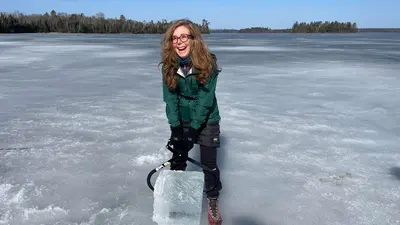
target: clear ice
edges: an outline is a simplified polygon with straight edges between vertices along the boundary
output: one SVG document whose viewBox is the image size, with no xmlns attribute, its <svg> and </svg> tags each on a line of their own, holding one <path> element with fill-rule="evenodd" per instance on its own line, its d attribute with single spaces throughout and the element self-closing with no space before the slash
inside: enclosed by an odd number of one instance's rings
<svg viewBox="0 0 400 225">
<path fill-rule="evenodd" d="M 154 202 L 153 221 L 160 225 L 200 225 L 202 206 L 204 182 L 204 176 L 203 172 L 193 171 L 175 171 L 166 169 L 161 171 L 160 172 L 156 180 L 154 187 Z"/>
</svg>

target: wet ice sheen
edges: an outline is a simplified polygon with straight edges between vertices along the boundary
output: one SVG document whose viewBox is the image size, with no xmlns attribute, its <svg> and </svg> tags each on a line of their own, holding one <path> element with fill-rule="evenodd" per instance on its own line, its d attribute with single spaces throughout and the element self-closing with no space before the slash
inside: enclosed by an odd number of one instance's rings
<svg viewBox="0 0 400 225">
<path fill-rule="evenodd" d="M 162 170 L 156 180 L 154 187 L 154 202 L 153 221 L 157 222 L 160 225 L 199 225 L 201 220 L 203 194 L 204 176 L 202 172 L 194 171 L 182 171 Z"/>
</svg>

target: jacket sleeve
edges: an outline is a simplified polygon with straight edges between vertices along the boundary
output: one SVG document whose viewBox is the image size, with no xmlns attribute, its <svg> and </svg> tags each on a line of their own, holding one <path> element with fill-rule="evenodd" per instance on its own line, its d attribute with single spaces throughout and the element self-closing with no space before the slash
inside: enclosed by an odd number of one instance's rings
<svg viewBox="0 0 400 225">
<path fill-rule="evenodd" d="M 212 74 L 212 75 L 208 81 L 208 82 L 203 85 L 200 86 L 198 92 L 198 98 L 196 101 L 196 111 L 195 115 L 190 124 L 191 126 L 197 130 L 205 121 L 209 113 L 209 112 L 214 105 L 216 100 L 215 95 L 216 88 L 218 75 L 220 73 L 217 71 Z"/>
<path fill-rule="evenodd" d="M 176 90 L 170 90 L 166 87 L 164 76 L 162 71 L 163 100 L 166 104 L 166 108 L 165 109 L 167 120 L 171 127 L 175 127 L 180 125 L 180 118 L 178 106 L 178 94 Z M 162 70 L 163 72 L 163 67 Z"/>
</svg>

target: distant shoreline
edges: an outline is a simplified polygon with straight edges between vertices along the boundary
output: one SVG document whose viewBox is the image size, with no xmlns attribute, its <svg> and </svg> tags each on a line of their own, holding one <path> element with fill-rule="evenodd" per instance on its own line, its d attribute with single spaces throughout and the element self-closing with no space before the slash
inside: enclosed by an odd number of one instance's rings
<svg viewBox="0 0 400 225">
<path fill-rule="evenodd" d="M 164 19 L 160 21 L 140 21 L 129 19 L 122 15 L 118 18 L 106 18 L 103 13 L 98 13 L 93 16 L 87 16 L 82 13 L 75 13 L 71 14 L 56 12 L 53 9 L 50 13 L 25 15 L 17 12 L 11 13 L 0 12 L 0 34 L 30 33 L 51 34 L 163 34 L 166 30 L 174 21 L 168 21 Z M 252 27 L 237 29 L 213 29 L 209 27 L 210 22 L 206 19 L 202 19 L 201 23 L 193 23 L 199 28 L 201 33 L 205 34 L 220 33 L 290 33 L 313 34 L 331 34 L 350 33 L 373 32 L 400 32 L 400 28 L 358 28 L 356 22 L 347 21 L 343 22 L 339 21 L 319 21 L 303 22 L 295 21 L 291 28 L 277 29 L 273 29 L 266 27 Z"/>
<path fill-rule="evenodd" d="M 253 30 L 233 29 L 211 29 L 210 33 L 253 33 L 257 34 L 264 33 L 277 33 L 306 34 L 333 34 L 354 33 L 395 33 L 400 32 L 400 28 L 357 28 L 357 31 L 351 32 L 293 32 L 292 29 L 280 29 L 260 30 L 261 31 Z"/>
<path fill-rule="evenodd" d="M 382 28 L 359 28 L 359 32 L 328 32 L 322 33 L 312 32 L 308 33 L 304 32 L 305 33 L 299 32 L 284 32 L 280 30 L 273 30 L 269 32 L 248 32 L 222 31 L 218 30 L 218 31 L 211 30 L 208 34 L 304 34 L 308 35 L 325 34 L 331 35 L 338 34 L 346 34 L 369 33 L 400 33 L 400 28 L 380 29 Z M 64 35 L 62 34 L 69 35 L 67 34 L 82 35 L 99 34 L 108 35 L 136 35 L 163 34 L 161 33 L 132 33 L 128 32 L 112 33 L 105 33 L 97 32 L 87 33 L 57 32 L 10 32 L 8 33 L 0 33 L 0 35 L 23 34 L 34 34 L 57 35 Z"/>
<path fill-rule="evenodd" d="M 400 32 L 400 28 L 359 28 L 359 32 Z"/>
</svg>

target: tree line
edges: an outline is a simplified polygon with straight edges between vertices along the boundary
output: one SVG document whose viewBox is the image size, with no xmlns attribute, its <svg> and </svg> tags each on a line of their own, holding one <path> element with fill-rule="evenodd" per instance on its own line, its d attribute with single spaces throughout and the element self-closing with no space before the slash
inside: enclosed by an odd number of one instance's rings
<svg viewBox="0 0 400 225">
<path fill-rule="evenodd" d="M 128 19 L 123 15 L 118 18 L 106 18 L 102 12 L 92 16 L 87 16 L 82 13 L 78 14 L 57 13 L 54 9 L 50 13 L 38 14 L 31 14 L 27 15 L 18 12 L 12 13 L 0 12 L 0 33 L 47 33 L 51 32 L 66 33 L 131 33 L 135 34 L 164 33 L 173 21 L 164 20 L 155 22 L 152 20 L 147 22 Z M 238 29 L 210 29 L 208 20 L 203 19 L 201 24 L 195 23 L 202 33 L 295 33 L 342 33 L 365 32 L 399 32 L 400 29 L 384 29 L 366 28 L 358 29 L 356 23 L 352 22 L 325 21 L 325 22 L 320 21 L 308 22 L 310 23 L 296 21 L 291 28 L 283 29 L 273 29 L 266 27 L 253 27 Z"/>
<path fill-rule="evenodd" d="M 93 16 L 86 16 L 82 13 L 78 14 L 57 13 L 54 9 L 50 13 L 40 14 L 31 14 L 27 15 L 18 12 L 12 13 L 8 13 L 4 12 L 0 13 L 0 33 L 47 33 L 51 32 L 66 33 L 132 33 L 136 34 L 153 33 L 164 33 L 169 26 L 173 21 L 164 20 L 155 22 L 152 20 L 147 22 L 143 21 L 144 22 L 128 19 L 123 14 L 118 18 L 105 18 L 104 13 L 98 13 Z M 209 23 L 207 20 L 203 19 L 201 24 L 195 23 L 196 26 L 199 27 L 202 33 L 209 33 Z"/>
</svg>

